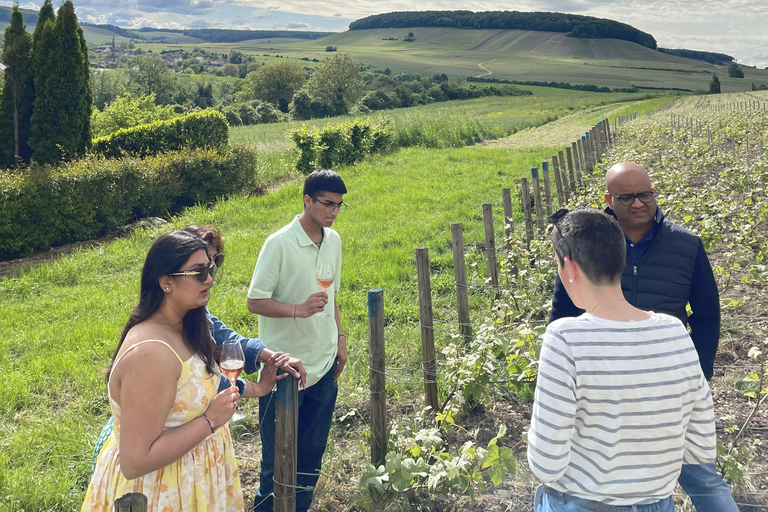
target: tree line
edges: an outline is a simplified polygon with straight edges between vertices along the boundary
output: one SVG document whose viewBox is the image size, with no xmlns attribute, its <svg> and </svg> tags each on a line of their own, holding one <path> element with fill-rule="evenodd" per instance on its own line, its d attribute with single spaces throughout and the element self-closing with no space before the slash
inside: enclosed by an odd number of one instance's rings
<svg viewBox="0 0 768 512">
<path fill-rule="evenodd" d="M 352 22 L 348 29 L 355 30 L 379 28 L 434 27 L 446 27 L 476 29 L 505 29 L 562 32 L 571 37 L 586 38 L 610 38 L 630 41 L 655 50 L 657 45 L 654 37 L 629 25 L 612 20 L 581 15 L 547 12 L 492 11 L 483 12 L 461 11 L 415 11 L 413 12 L 394 12 L 374 15 Z"/>
<path fill-rule="evenodd" d="M 9 166 L 19 166 L 32 160 L 41 163 L 54 163 L 61 160 L 68 160 L 84 154 L 91 144 L 91 115 L 92 95 L 87 45 L 77 19 L 72 1 L 66 0 L 55 15 L 51 0 L 45 0 L 38 15 L 34 34 L 26 32 L 23 15 L 16 4 L 13 10 L 10 24 L 5 31 L 3 52 L 0 58 L 6 67 L 0 99 L 0 163 Z"/>
<path fill-rule="evenodd" d="M 684 58 L 703 61 L 715 65 L 727 65 L 735 61 L 735 58 L 727 54 L 711 52 L 682 49 L 657 48 L 660 52 Z"/>
</svg>

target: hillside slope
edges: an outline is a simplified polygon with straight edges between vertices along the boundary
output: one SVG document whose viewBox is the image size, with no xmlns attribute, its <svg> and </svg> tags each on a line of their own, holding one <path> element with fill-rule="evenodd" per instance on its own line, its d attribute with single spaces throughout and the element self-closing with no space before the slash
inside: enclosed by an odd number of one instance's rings
<svg viewBox="0 0 768 512">
<path fill-rule="evenodd" d="M 725 67 L 679 57 L 648 48 L 628 41 L 612 39 L 586 39 L 569 37 L 562 33 L 535 31 L 422 27 L 354 30 L 329 36 L 317 41 L 317 45 L 334 45 L 340 51 L 349 52 L 362 62 L 399 71 L 419 71 L 425 73 L 446 73 L 464 78 L 470 76 L 529 81 L 554 81 L 617 87 L 637 86 L 654 88 L 707 89 L 713 73 L 717 73 L 724 91 L 748 90 L 752 83 L 768 83 L 768 72 L 744 67 L 745 79 L 729 79 Z M 413 41 L 403 41 L 413 32 Z"/>
</svg>

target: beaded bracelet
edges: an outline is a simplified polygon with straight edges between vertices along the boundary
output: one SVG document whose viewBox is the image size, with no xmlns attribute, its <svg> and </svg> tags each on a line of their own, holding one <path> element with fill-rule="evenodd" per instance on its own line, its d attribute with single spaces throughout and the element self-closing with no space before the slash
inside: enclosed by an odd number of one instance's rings
<svg viewBox="0 0 768 512">
<path fill-rule="evenodd" d="M 205 413 L 203 413 L 202 416 L 208 423 L 212 434 L 215 433 L 215 429 L 216 431 L 214 424 L 211 419 L 207 417 Z"/>
</svg>

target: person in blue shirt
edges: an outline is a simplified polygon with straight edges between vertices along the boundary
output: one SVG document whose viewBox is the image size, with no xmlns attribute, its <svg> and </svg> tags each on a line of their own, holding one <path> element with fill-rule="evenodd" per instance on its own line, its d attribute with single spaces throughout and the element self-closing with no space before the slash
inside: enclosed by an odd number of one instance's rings
<svg viewBox="0 0 768 512">
<path fill-rule="evenodd" d="M 274 352 L 266 348 L 258 338 L 250 338 L 243 336 L 232 329 L 206 309 L 209 328 L 212 337 L 217 346 L 229 340 L 236 340 L 241 344 L 245 357 L 244 373 L 249 374 L 257 372 L 260 367 L 260 363 L 268 360 Z M 213 226 L 190 225 L 183 230 L 205 241 L 208 246 L 207 250 L 209 259 L 214 266 L 215 270 L 212 276 L 215 280 L 216 273 L 224 263 L 224 249 L 221 234 L 218 229 Z M 306 385 L 306 373 L 301 360 L 290 357 L 281 369 L 299 379 L 302 387 Z M 97 440 L 93 456 L 92 471 L 104 443 L 111 434 L 114 418 L 110 417 Z M 240 395 L 244 393 L 247 384 L 243 379 L 237 378 L 237 385 Z M 219 392 L 231 387 L 228 379 L 222 378 L 219 387 Z"/>
</svg>

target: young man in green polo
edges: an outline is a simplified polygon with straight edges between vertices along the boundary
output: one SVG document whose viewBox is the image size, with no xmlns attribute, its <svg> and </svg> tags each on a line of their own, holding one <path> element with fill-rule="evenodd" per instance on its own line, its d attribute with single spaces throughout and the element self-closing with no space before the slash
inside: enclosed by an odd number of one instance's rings
<svg viewBox="0 0 768 512">
<path fill-rule="evenodd" d="M 297 511 L 306 511 L 311 503 L 328 437 L 337 394 L 337 380 L 347 361 L 346 338 L 340 322 L 335 294 L 338 290 L 341 271 L 341 241 L 338 233 L 330 228 L 339 213 L 347 207 L 342 198 L 347 190 L 341 177 L 331 170 L 318 170 L 306 177 L 303 193 L 304 211 L 290 223 L 268 237 L 263 246 L 257 261 L 248 294 L 248 310 L 259 315 L 259 338 L 273 350 L 286 352 L 302 361 L 307 374 L 299 395 L 297 482 Z M 255 512 L 265 512 L 273 510 L 272 498 L 274 468 L 275 402 L 274 393 L 259 399 L 260 432 L 262 447 L 260 485 L 255 497 Z M 332 274 L 333 282 L 325 291 L 320 287 L 318 271 L 319 266 Z"/>
</svg>

